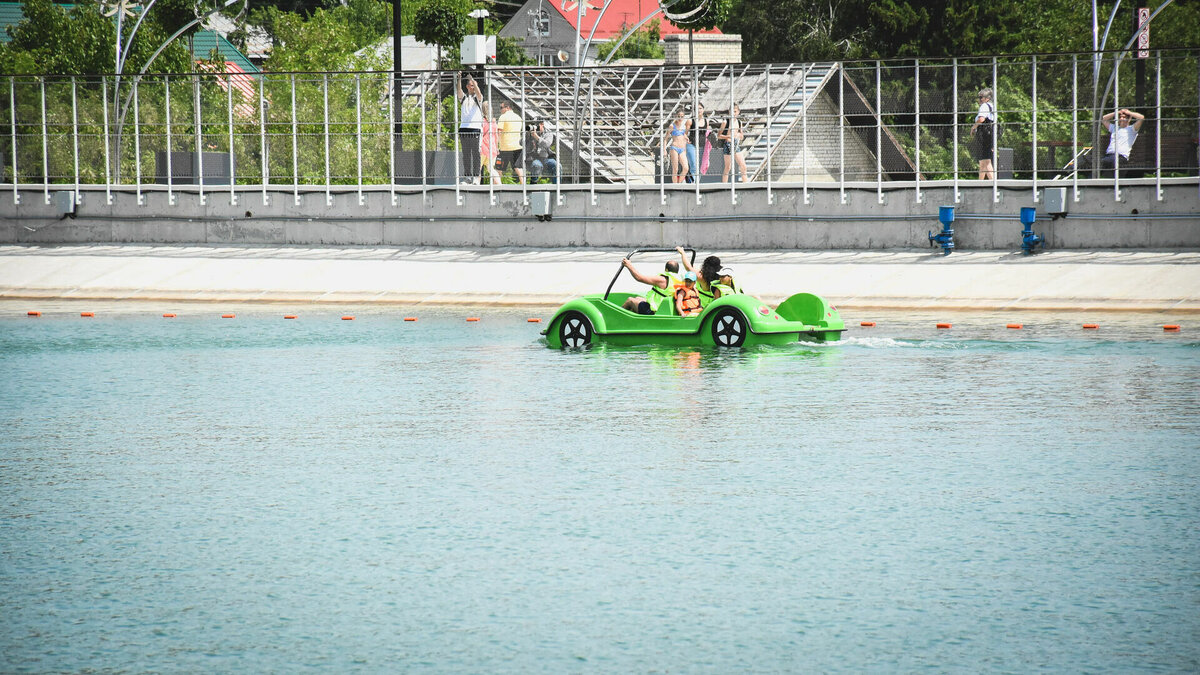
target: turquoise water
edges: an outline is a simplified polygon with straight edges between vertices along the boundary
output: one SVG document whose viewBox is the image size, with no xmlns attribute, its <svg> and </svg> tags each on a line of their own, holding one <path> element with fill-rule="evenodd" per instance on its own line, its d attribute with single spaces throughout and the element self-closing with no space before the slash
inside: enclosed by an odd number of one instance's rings
<svg viewBox="0 0 1200 675">
<path fill-rule="evenodd" d="M 635 348 L 561 352 L 537 343 L 541 310 L 367 307 L 328 309 L 257 306 L 231 308 L 197 305 L 166 308 L 133 304 L 101 306 L 41 303 L 42 318 L 24 317 L 31 303 L 0 303 L 0 669 L 5 671 L 774 672 L 844 671 L 1195 672 L 1200 666 L 1200 353 L 1195 322 L 1159 315 L 847 313 L 848 341 L 837 345 L 729 351 Z M 1183 333 L 1163 334 L 1161 323 L 1183 323 Z"/>
</svg>

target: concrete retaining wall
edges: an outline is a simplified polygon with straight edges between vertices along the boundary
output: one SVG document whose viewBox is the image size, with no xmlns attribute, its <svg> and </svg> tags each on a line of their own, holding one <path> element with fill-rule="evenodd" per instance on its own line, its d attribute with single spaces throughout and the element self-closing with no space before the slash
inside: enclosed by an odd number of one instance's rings
<svg viewBox="0 0 1200 675">
<path fill-rule="evenodd" d="M 885 182 L 882 204 L 874 184 L 845 189 L 827 185 L 809 187 L 807 205 L 802 187 L 772 188 L 770 204 L 766 186 L 738 187 L 734 204 L 728 186 L 703 186 L 700 205 L 691 186 L 666 190 L 664 204 L 658 186 L 631 188 L 607 187 L 592 194 L 586 186 L 563 186 L 550 222 L 536 220 L 519 190 L 496 190 L 494 200 L 487 187 L 396 193 L 396 205 L 388 188 L 359 192 L 323 193 L 268 192 L 265 206 L 262 191 L 240 187 L 233 205 L 229 191 L 215 188 L 203 195 L 175 188 L 172 205 L 165 189 L 145 189 L 141 206 L 133 191 L 113 192 L 110 205 L 103 189 L 82 188 L 75 218 L 60 219 L 51 192 L 49 205 L 41 189 L 19 191 L 20 205 L 13 205 L 11 195 L 0 196 L 0 243 L 117 243 L 414 246 L 487 248 L 504 247 L 541 248 L 671 246 L 684 244 L 705 250 L 771 250 L 886 249 L 928 247 L 927 232 L 940 229 L 936 216 L 939 205 L 954 204 L 952 185 L 923 184 L 923 200 L 918 204 L 913 183 Z M 1069 214 L 1056 220 L 1041 212 L 1034 230 L 1048 238 L 1048 248 L 1093 250 L 1115 248 L 1200 249 L 1200 203 L 1196 178 L 1163 183 L 1163 198 L 1159 201 L 1153 181 L 1122 185 L 1120 201 L 1115 200 L 1111 182 L 1080 186 L 1079 202 L 1067 186 Z M 1029 183 L 1014 182 L 1001 188 L 999 202 L 994 202 L 991 185 L 963 181 L 954 226 L 958 250 L 1014 250 L 1020 246 L 1019 209 L 1035 205 Z"/>
</svg>

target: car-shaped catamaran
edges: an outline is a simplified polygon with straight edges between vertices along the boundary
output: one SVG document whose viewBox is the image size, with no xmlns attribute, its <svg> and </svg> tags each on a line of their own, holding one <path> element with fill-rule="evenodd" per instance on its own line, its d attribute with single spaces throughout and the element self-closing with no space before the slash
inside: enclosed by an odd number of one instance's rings
<svg viewBox="0 0 1200 675">
<path fill-rule="evenodd" d="M 656 344 L 671 346 L 710 346 L 733 347 L 788 344 L 796 341 L 827 342 L 838 340 L 845 328 L 838 311 L 822 298 L 811 293 L 796 293 L 774 308 L 748 294 L 737 293 L 724 295 L 708 304 L 699 315 L 684 317 L 677 315 L 672 297 L 662 301 L 655 315 L 643 315 L 623 309 L 624 301 L 637 294 L 611 292 L 624 267 L 620 266 L 604 294 L 587 295 L 569 301 L 559 308 L 542 333 L 552 348 L 578 348 L 601 342 L 615 345 Z M 628 255 L 630 259 L 641 253 L 674 253 L 675 249 L 638 249 Z M 694 249 L 685 249 L 693 263 L 696 257 Z"/>
</svg>

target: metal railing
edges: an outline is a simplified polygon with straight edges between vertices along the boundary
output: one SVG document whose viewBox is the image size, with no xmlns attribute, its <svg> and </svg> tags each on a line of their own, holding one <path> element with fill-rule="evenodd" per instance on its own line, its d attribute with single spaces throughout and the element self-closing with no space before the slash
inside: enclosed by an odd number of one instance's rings
<svg viewBox="0 0 1200 675">
<path fill-rule="evenodd" d="M 542 181 L 568 189 L 647 189 L 704 192 L 726 189 L 734 200 L 740 183 L 801 189 L 808 204 L 810 189 L 851 189 L 912 189 L 918 202 L 925 186 L 980 181 L 976 156 L 994 156 L 997 171 L 987 180 L 997 200 L 1001 186 L 1028 186 L 1036 203 L 1039 189 L 1049 184 L 1073 187 L 1077 200 L 1080 182 L 1110 181 L 1119 200 L 1121 182 L 1196 177 L 1200 67 L 1196 50 L 1153 51 L 1146 60 L 1093 53 L 953 59 L 798 64 L 572 68 L 490 68 L 475 72 L 491 124 L 497 123 L 501 101 L 509 103 L 519 124 L 473 148 L 464 148 L 455 82 L 459 71 L 404 73 L 399 97 L 393 96 L 394 78 L 387 72 L 271 73 L 258 76 L 206 72 L 150 75 L 137 78 L 0 76 L 0 179 L 16 201 L 19 190 L 41 189 L 49 202 L 51 188 L 101 186 L 106 190 L 166 191 L 172 203 L 175 191 L 227 194 L 233 203 L 251 193 L 319 193 L 376 191 L 457 190 L 526 191 L 537 167 Z M 1115 157 L 1115 170 L 1100 171 L 1098 160 L 1110 143 L 1100 118 L 1123 107 L 1145 115 L 1130 157 Z M 534 166 L 535 152 L 507 160 L 522 171 L 497 171 L 494 143 L 529 145 L 528 129 L 541 121 L 556 136 L 549 153 L 555 161 Z M 980 148 L 970 134 L 982 88 L 991 89 L 1000 127 L 990 148 Z M 694 123 L 697 97 L 708 112 L 704 129 L 684 121 L 686 144 L 670 133 L 678 112 Z M 744 175 L 720 130 L 735 125 L 729 113 L 736 104 Z M 677 164 L 670 162 L 676 144 L 684 146 Z"/>
</svg>

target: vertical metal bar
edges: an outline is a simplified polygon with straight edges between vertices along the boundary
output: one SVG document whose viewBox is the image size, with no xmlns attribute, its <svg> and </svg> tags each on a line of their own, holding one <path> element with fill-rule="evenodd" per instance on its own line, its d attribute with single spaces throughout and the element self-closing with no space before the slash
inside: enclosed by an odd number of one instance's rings
<svg viewBox="0 0 1200 675">
<path fill-rule="evenodd" d="M 493 89 L 490 79 L 487 83 L 487 102 L 489 115 L 483 118 L 491 130 L 486 133 L 497 137 L 492 151 L 495 156 L 488 159 L 491 165 L 487 167 L 489 204 L 494 206 L 497 202 L 495 191 L 496 181 L 491 180 L 494 175 L 499 151 L 499 142 L 498 127 L 496 127 L 496 117 L 494 113 L 495 108 L 492 96 Z M 481 150 L 485 135 L 481 129 Z M 480 175 L 482 180 L 484 175 L 481 167 Z"/>
<path fill-rule="evenodd" d="M 269 175 L 268 145 L 266 131 L 266 111 L 264 90 L 266 85 L 267 74 L 261 73 L 258 85 L 258 104 L 260 123 L 260 144 L 262 201 L 264 206 L 268 205 L 269 201 L 267 190 Z"/>
<path fill-rule="evenodd" d="M 631 201 L 629 182 L 629 127 L 630 123 L 629 112 L 629 96 L 623 97 L 623 165 L 625 192 L 625 202 L 627 206 Z M 623 91 L 628 92 L 629 88 L 628 75 L 629 75 L 628 68 L 622 70 L 623 82 Z"/>
<path fill-rule="evenodd" d="M 700 133 L 698 127 L 693 128 L 694 143 L 696 158 L 696 171 L 694 179 L 694 187 L 696 204 L 701 204 L 701 200 L 700 185 L 702 181 L 702 175 L 699 169 L 702 157 L 702 150 Z M 700 103 L 699 99 L 698 84 L 698 68 L 693 64 L 691 64 L 692 97 L 693 123 L 697 122 L 699 117 L 698 111 Z"/>
<path fill-rule="evenodd" d="M 453 137 L 455 176 L 454 182 L 455 186 L 456 204 L 461 206 L 463 202 L 461 195 L 461 186 L 463 175 L 461 163 L 461 150 L 458 130 L 460 126 L 460 107 L 462 103 L 457 99 L 457 91 L 459 80 L 455 81 L 455 103 L 453 107 L 454 130 Z M 460 73 L 455 73 L 454 77 L 460 77 Z"/>
<path fill-rule="evenodd" d="M 396 194 L 395 190 L 396 178 L 395 163 L 396 141 L 397 137 L 393 130 L 392 125 L 396 119 L 395 112 L 396 101 L 401 89 L 396 83 L 398 78 L 387 77 L 391 87 L 391 91 L 388 97 L 388 115 L 385 127 L 388 141 L 389 155 L 389 192 L 391 205 L 396 206 Z"/>
<path fill-rule="evenodd" d="M 202 132 L 202 115 L 200 99 L 200 85 L 199 74 L 192 77 L 193 87 L 193 111 L 195 146 L 196 155 L 194 165 L 196 169 L 196 178 L 198 186 L 199 202 L 202 206 L 206 201 L 204 190 L 203 157 Z"/>
<path fill-rule="evenodd" d="M 877 185 L 877 203 L 881 204 L 884 202 L 882 188 L 882 139 L 883 131 L 882 118 L 883 114 L 882 107 L 881 84 L 881 62 L 876 60 L 876 76 L 875 80 L 876 92 L 876 116 L 877 120 L 876 139 Z"/>
<path fill-rule="evenodd" d="M 660 148 L 655 148 L 655 152 L 659 154 L 659 204 L 667 204 L 667 159 L 666 152 Z M 666 110 L 661 107 L 665 105 L 662 101 L 662 71 L 667 66 L 659 66 L 659 123 L 658 138 L 654 138 L 657 145 L 662 145 L 662 137 L 666 132 Z M 595 155 L 592 155 L 592 162 L 595 163 Z"/>
<path fill-rule="evenodd" d="M 72 134 L 73 156 L 74 182 L 74 189 L 72 197 L 73 203 L 78 204 L 82 201 L 79 190 L 79 138 L 77 103 L 77 82 L 76 77 L 72 76 L 71 81 L 72 105 Z"/>
<path fill-rule="evenodd" d="M 168 205 L 175 205 L 175 198 L 173 190 L 173 168 L 171 134 L 171 107 L 169 81 L 169 75 L 164 75 L 164 87 L 166 134 L 166 166 L 168 193 Z"/>
<path fill-rule="evenodd" d="M 593 70 L 592 74 L 591 95 L 589 95 L 589 117 L 591 124 L 591 130 L 590 137 L 591 147 L 590 151 L 591 161 L 589 164 L 590 182 L 590 204 L 596 205 L 596 147 L 595 143 L 596 129 L 595 99 L 594 95 L 595 81 L 597 76 L 597 72 Z"/>
<path fill-rule="evenodd" d="M 233 105 L 233 75 L 226 73 L 228 139 L 229 143 L 228 153 L 229 157 L 230 183 L 230 205 L 237 205 L 237 200 L 235 191 L 236 177 L 236 172 L 234 142 Z"/>
<path fill-rule="evenodd" d="M 956 204 L 961 202 L 959 167 L 959 147 L 958 132 L 959 128 L 958 111 L 958 65 L 956 56 L 952 61 L 952 114 L 953 122 L 952 126 L 953 134 L 953 186 L 954 200 Z"/>
<path fill-rule="evenodd" d="M 810 157 L 809 149 L 807 143 L 807 114 L 811 101 L 812 96 L 808 90 L 807 79 L 811 69 L 806 71 L 805 78 L 803 82 L 804 91 L 804 95 L 802 111 L 802 136 L 803 178 L 803 203 L 807 205 L 812 204 L 808 190 L 809 161 Z"/>
<path fill-rule="evenodd" d="M 290 75 L 291 100 L 292 140 L 293 184 L 294 204 L 300 205 L 299 188 L 298 144 L 298 129 L 296 105 L 295 73 Z"/>
<path fill-rule="evenodd" d="M 107 88 L 107 78 L 101 75 L 102 89 L 102 102 L 104 155 L 105 173 L 106 204 L 111 205 L 112 203 L 111 185 L 112 181 L 110 141 Z M 117 155 L 119 159 L 119 148 Z"/>
<path fill-rule="evenodd" d="M 1118 202 L 1121 201 L 1119 170 L 1120 172 L 1121 157 L 1116 140 L 1115 131 L 1119 129 L 1119 112 L 1120 108 L 1118 92 L 1119 90 L 1119 62 L 1114 62 L 1113 73 L 1113 91 L 1114 101 L 1113 134 L 1114 160 L 1113 179 L 1114 201 Z M 1099 146 L 1092 151 L 1099 157 L 1097 153 Z"/>
<path fill-rule="evenodd" d="M 914 129 L 915 155 L 916 164 L 915 171 L 915 203 L 923 203 L 923 196 L 921 192 L 921 144 L 920 107 L 920 68 L 919 59 L 914 59 L 914 108 L 915 112 Z"/>
<path fill-rule="evenodd" d="M 844 65 L 839 74 L 838 122 L 839 140 L 839 177 L 840 203 L 844 205 L 847 201 L 845 187 L 845 130 L 844 107 L 844 97 L 845 81 L 847 76 Z"/>
<path fill-rule="evenodd" d="M 999 203 L 998 178 L 999 174 L 998 163 L 998 142 L 997 135 L 993 132 L 992 137 L 992 175 L 993 203 Z M 997 57 L 993 56 L 992 61 L 993 116 L 995 117 L 994 125 L 999 125 L 999 101 L 998 78 L 998 62 Z"/>
<path fill-rule="evenodd" d="M 521 69 L 519 78 L 521 97 L 521 119 L 522 123 L 521 146 L 523 151 L 526 145 L 525 139 L 528 135 L 528 128 L 529 120 L 528 111 L 525 93 L 525 71 Z M 527 187 L 530 177 L 526 177 L 521 183 L 522 197 L 522 202 L 525 206 L 529 204 Z M 524 161 L 524 151 L 519 155 Z"/>
<path fill-rule="evenodd" d="M 15 95 L 15 77 L 10 77 L 10 119 L 11 141 L 12 169 L 13 197 L 13 205 L 20 205 L 20 199 L 17 186 L 19 181 L 18 177 L 17 150 L 16 116 L 15 112 L 16 108 Z"/>
<path fill-rule="evenodd" d="M 427 194 L 427 141 L 426 137 L 427 131 L 427 114 L 426 110 L 427 100 L 427 87 L 424 79 L 425 75 L 418 75 L 421 80 L 420 108 L 421 110 L 421 130 L 420 134 L 421 146 L 421 175 L 422 195 L 423 200 Z M 439 79 L 436 84 L 440 85 L 440 72 L 434 76 Z M 400 99 L 398 104 L 403 105 L 403 99 Z"/>
<path fill-rule="evenodd" d="M 323 74 L 322 88 L 323 90 L 323 124 L 324 146 L 325 180 L 326 202 L 327 206 L 332 204 L 331 184 L 330 139 L 329 112 L 328 97 L 330 84 L 328 74 Z"/>
<path fill-rule="evenodd" d="M 735 84 L 734 73 L 734 65 L 730 63 L 729 116 L 730 149 L 734 152 L 730 155 L 730 194 L 731 204 L 736 205 L 737 160 L 737 153 L 733 147 L 735 140 L 733 137 L 733 123 L 735 118 L 733 113 L 734 99 L 734 88 Z M 741 129 L 741 123 L 738 119 L 739 132 Z"/>
<path fill-rule="evenodd" d="M 772 161 L 771 128 L 772 124 L 770 79 L 772 67 L 770 63 L 767 63 L 765 73 L 765 87 L 766 109 L 765 117 L 766 121 L 766 152 L 767 204 L 773 204 L 772 183 Z"/>
<path fill-rule="evenodd" d="M 1032 65 L 1031 84 L 1031 96 L 1032 114 L 1031 118 L 1032 136 L 1032 200 L 1035 205 L 1039 203 L 1038 190 L 1038 131 L 1037 112 L 1038 108 L 1037 93 L 1037 55 L 1032 55 L 1031 60 Z"/>
<path fill-rule="evenodd" d="M 1164 198 L 1162 187 L 1162 179 L 1163 169 L 1161 149 L 1162 125 L 1162 104 L 1161 99 L 1162 91 L 1162 71 L 1161 50 L 1156 50 L 1156 148 L 1155 152 L 1156 160 L 1156 200 L 1161 202 Z"/>
<path fill-rule="evenodd" d="M 43 163 L 44 204 L 50 204 L 49 187 L 48 144 L 48 127 L 46 106 L 45 85 L 45 79 L 40 77 L 41 105 L 42 133 Z"/>
<path fill-rule="evenodd" d="M 560 143 L 562 126 L 560 121 L 559 92 L 558 79 L 559 81 L 559 70 L 553 70 L 554 84 L 555 128 L 555 152 L 556 158 L 561 158 Z M 556 180 L 556 204 L 560 206 L 563 202 L 561 192 L 561 185 L 563 180 L 561 168 L 563 163 L 559 162 L 559 174 Z M 578 148 L 578 139 L 575 139 L 575 147 Z M 578 151 L 574 155 L 578 158 Z"/>
<path fill-rule="evenodd" d="M 140 126 L 139 95 L 138 91 L 140 82 L 140 77 L 135 77 L 133 81 L 133 119 L 135 152 L 134 157 L 136 189 L 136 199 L 138 206 L 143 205 L 141 164 L 140 145 Z M 117 158 L 118 164 L 120 161 L 120 149 L 118 146 Z"/>
<path fill-rule="evenodd" d="M 362 146 L 361 103 L 361 88 L 360 75 L 356 72 L 354 78 L 355 84 L 356 124 L 356 152 L 357 168 L 358 190 L 358 202 L 361 206 L 364 202 L 363 195 Z"/>
<path fill-rule="evenodd" d="M 1080 199 L 1079 187 L 1078 182 L 1080 169 L 1079 165 L 1078 130 L 1078 55 L 1072 54 L 1072 160 L 1074 169 L 1072 173 L 1073 202 L 1078 203 Z M 1093 153 L 1092 158 L 1094 162 L 1096 157 Z"/>
</svg>

